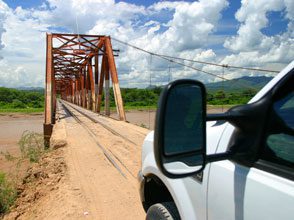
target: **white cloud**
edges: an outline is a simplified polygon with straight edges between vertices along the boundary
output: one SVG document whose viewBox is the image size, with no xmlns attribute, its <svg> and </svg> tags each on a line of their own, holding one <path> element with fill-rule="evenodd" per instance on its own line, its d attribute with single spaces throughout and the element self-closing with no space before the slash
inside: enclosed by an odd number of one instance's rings
<svg viewBox="0 0 294 220">
<path fill-rule="evenodd" d="M 12 87 L 19 86 L 43 86 L 44 79 L 45 63 L 45 32 L 47 29 L 46 25 L 40 24 L 38 20 L 32 18 L 30 10 L 25 10 L 18 6 L 15 10 L 10 9 L 6 6 L 6 14 L 5 19 L 1 23 L 5 30 L 2 34 L 1 39 L 3 46 L 1 53 L 4 58 L 1 62 L 0 69 L 0 86 Z"/>
<path fill-rule="evenodd" d="M 0 61 L 0 67 L 1 65 L 0 72 L 0 86 L 9 87 L 30 87 L 43 86 L 43 77 L 44 73 L 41 73 L 37 75 L 33 72 L 32 68 L 27 68 L 26 65 L 20 65 L 16 66 L 12 65 L 9 63 L 4 59 Z"/>
<path fill-rule="evenodd" d="M 6 18 L 7 14 L 9 10 L 8 6 L 4 3 L 5 2 L 0 1 L 0 59 L 2 58 L 1 55 L 1 48 L 2 50 L 4 46 L 2 42 L 2 34 L 5 32 L 4 25 L 3 25 Z"/>
<path fill-rule="evenodd" d="M 128 42 L 152 52 L 182 57 L 184 58 L 205 60 L 209 56 L 215 56 L 214 52 L 210 49 L 208 50 L 202 49 L 204 45 L 208 43 L 210 37 L 213 33 L 221 16 L 221 11 L 228 6 L 228 1 L 216 0 L 212 2 L 202 1 L 190 3 L 184 2 L 159 2 L 149 8 L 149 13 L 161 12 L 161 10 L 168 8 L 174 10 L 173 19 L 168 22 L 166 31 L 160 31 L 161 26 L 157 23 L 151 22 L 138 29 L 131 28 L 127 35 L 122 34 L 118 34 L 117 37 L 121 38 L 132 39 Z M 124 80 L 128 79 L 128 84 L 132 83 L 138 85 L 141 79 L 141 86 L 148 86 L 150 69 L 150 57 L 133 49 L 127 49 L 120 60 L 121 66 L 128 66 L 131 71 L 129 76 L 123 75 Z M 153 57 L 151 65 L 153 76 L 153 83 L 167 83 L 161 79 L 167 79 L 169 63 L 163 60 Z M 176 67 L 173 74 L 175 78 L 184 78 L 197 76 L 204 80 L 207 78 L 191 69 Z M 116 36 L 117 30 L 113 35 Z"/>
<path fill-rule="evenodd" d="M 235 16 L 236 18 L 241 24 L 237 35 L 229 38 L 225 42 L 223 46 L 236 53 L 227 57 L 226 57 L 223 62 L 238 63 L 241 65 L 250 66 L 262 66 L 268 63 L 288 63 L 293 60 L 294 54 L 293 24 L 294 20 L 293 12 L 294 6 L 294 2 L 286 0 L 267 0 L 253 1 L 243 0 L 241 7 L 237 12 Z M 267 16 L 269 12 L 281 12 L 284 10 L 286 11 L 284 19 L 288 19 L 288 28 L 284 33 L 273 36 L 268 36 L 262 33 L 262 29 L 268 27 L 269 21 Z"/>
<path fill-rule="evenodd" d="M 67 29 L 70 31 L 77 32 L 76 19 L 80 25 L 78 32 L 83 33 L 87 32 L 91 29 L 100 21 L 105 22 L 116 23 L 125 22 L 129 20 L 134 19 L 137 14 L 145 14 L 145 8 L 141 6 L 137 6 L 133 4 L 129 4 L 122 2 L 116 3 L 112 0 L 89 0 L 85 1 L 75 0 L 65 0 L 61 1 L 57 0 L 48 0 L 50 10 L 43 11 L 35 10 L 34 15 L 40 19 L 43 23 L 47 23 L 53 26 L 62 27 Z"/>
<path fill-rule="evenodd" d="M 261 33 L 261 29 L 267 27 L 268 23 L 268 20 L 266 16 L 268 11 L 280 11 L 284 8 L 283 0 L 263 0 L 259 1 L 242 1 L 242 6 L 237 12 L 235 16 L 238 21 L 242 23 L 238 31 L 238 35 L 233 37 L 229 39 L 225 42 L 224 46 L 232 50 L 237 51 L 247 51 L 259 49 L 265 50 L 269 49 L 274 42 L 274 37 L 268 37 Z"/>
<path fill-rule="evenodd" d="M 165 9 L 169 10 L 173 10 L 178 6 L 184 3 L 182 2 L 184 1 L 161 1 L 159 2 L 154 4 L 149 7 L 148 9 L 152 11 L 156 11 L 159 12 L 157 11 L 167 10 Z"/>
<path fill-rule="evenodd" d="M 169 2 L 163 2 L 157 3 L 154 7 L 155 10 L 161 10 L 167 7 L 174 8 L 175 11 L 173 15 L 173 19 L 168 23 L 168 29 L 161 36 L 157 36 L 160 40 L 166 44 L 165 47 L 172 47 L 176 52 L 180 52 L 186 50 L 191 50 L 203 47 L 207 42 L 208 36 L 213 33 L 221 16 L 221 11 L 228 6 L 228 2 L 224 0 L 217 0 L 209 1 L 201 0 L 198 2 L 189 3 L 185 2 L 177 2 L 173 3 Z"/>
<path fill-rule="evenodd" d="M 45 70 L 45 32 L 50 30 L 55 33 L 61 30 L 68 32 L 77 32 L 76 20 L 78 20 L 78 33 L 105 34 L 153 52 L 190 59 L 244 66 L 262 67 L 267 66 L 277 68 L 291 61 L 294 56 L 294 27 L 293 23 L 294 15 L 294 4 L 292 0 L 244 1 L 235 16 L 240 23 L 240 27 L 236 36 L 232 36 L 227 39 L 222 36 L 216 34 L 222 14 L 229 4 L 227 0 L 201 0 L 192 2 L 174 1 L 161 1 L 147 7 L 111 0 L 66 0 L 62 1 L 56 0 L 49 0 L 39 8 L 24 9 L 20 7 L 13 10 L 0 0 L 0 55 L 4 57 L 0 65 L 0 86 L 43 86 Z M 152 84 L 166 83 L 172 74 L 172 79 L 183 78 L 196 78 L 203 81 L 214 81 L 214 78 L 191 69 L 181 67 L 176 64 L 152 56 L 152 63 L 150 56 L 136 50 L 113 41 L 112 44 L 115 49 L 121 49 L 120 55 L 116 60 L 118 68 L 120 81 L 122 86 L 136 86 L 141 87 L 148 86 L 150 74 L 152 74 Z M 287 31 L 281 34 L 273 36 L 265 36 L 261 30 L 267 27 L 269 22 L 266 14 L 271 11 L 283 11 L 288 23 Z M 217 74 L 222 74 L 222 69 L 217 67 L 200 65 L 195 63 L 185 62 L 185 64 Z M 223 44 L 228 55 L 220 54 L 213 50 L 213 46 Z M 227 77 L 240 76 L 246 72 L 240 71 L 226 70 Z M 161 22 L 162 14 L 170 18 L 168 21 Z"/>
</svg>

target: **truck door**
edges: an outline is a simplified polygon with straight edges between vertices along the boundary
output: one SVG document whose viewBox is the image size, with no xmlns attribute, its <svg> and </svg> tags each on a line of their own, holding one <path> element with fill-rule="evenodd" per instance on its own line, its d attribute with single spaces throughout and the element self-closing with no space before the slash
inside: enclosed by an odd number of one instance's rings
<svg viewBox="0 0 294 220">
<path fill-rule="evenodd" d="M 271 109 L 267 116 L 267 124 L 264 129 L 264 136 L 259 148 L 258 158 L 253 166 L 247 166 L 228 160 L 212 163 L 210 171 L 208 187 L 208 193 L 207 214 L 209 220 L 227 220 L 231 219 L 244 220 L 255 220 L 259 219 L 274 220 L 292 220 L 294 215 L 294 137 L 294 112 L 293 69 L 292 76 L 288 82 L 278 90 L 273 100 Z M 226 146 L 221 146 L 221 142 L 219 147 L 225 150 Z M 228 141 L 223 141 L 224 145 Z"/>
</svg>

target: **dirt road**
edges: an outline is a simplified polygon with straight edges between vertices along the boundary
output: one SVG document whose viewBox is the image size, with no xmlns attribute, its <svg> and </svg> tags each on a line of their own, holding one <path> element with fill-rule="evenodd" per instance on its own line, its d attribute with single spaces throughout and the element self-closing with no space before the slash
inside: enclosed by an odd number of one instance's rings
<svg viewBox="0 0 294 220">
<path fill-rule="evenodd" d="M 70 183 L 75 189 L 79 189 L 82 196 L 78 198 L 85 200 L 78 203 L 84 206 L 80 211 L 80 215 L 88 211 L 88 216 L 94 219 L 144 219 L 144 212 L 140 203 L 137 185 L 136 175 L 140 167 L 140 147 L 147 132 L 147 130 L 122 122 L 109 119 L 87 112 L 105 125 L 106 124 L 115 131 L 118 132 L 133 142 L 128 141 L 119 136 L 114 134 L 98 123 L 94 123 L 90 120 L 71 107 L 67 106 L 68 108 L 83 124 L 78 124 L 77 121 L 70 117 L 66 119 L 67 140 L 69 145 L 66 157 L 69 169 Z M 71 210 L 75 213 L 76 209 Z M 78 218 L 80 216 L 76 213 Z"/>
<path fill-rule="evenodd" d="M 145 215 L 144 211 L 140 202 L 136 177 L 137 173 L 140 168 L 141 151 L 140 148 L 144 138 L 148 130 L 134 125 L 96 115 L 88 111 L 86 113 L 91 115 L 98 121 L 95 123 L 79 112 L 80 108 L 74 106 L 77 110 L 73 109 L 68 103 L 67 107 L 71 112 L 72 116 L 60 106 L 58 115 L 60 119 L 55 127 L 60 130 L 54 131 L 60 134 L 65 128 L 67 145 L 61 152 L 59 157 L 63 157 L 67 167 L 64 178 L 52 190 L 36 201 L 22 214 L 20 215 L 19 219 L 121 219 L 144 219 Z"/>
<path fill-rule="evenodd" d="M 140 202 L 136 177 L 141 161 L 141 146 L 144 139 L 149 130 L 135 125 L 100 116 L 70 103 L 64 103 L 66 108 L 59 104 L 57 115 L 59 119 L 54 127 L 53 139 L 66 141 L 66 146 L 47 154 L 43 160 L 29 171 L 28 180 L 20 191 L 20 197 L 11 213 L 5 216 L 4 220 L 11 219 L 132 219 L 145 219 L 145 214 Z M 15 125 L 10 116 L 2 116 L 2 126 L 6 128 L 0 135 L 5 136 L 5 130 L 14 131 L 19 137 L 21 133 L 14 129 L 10 130 L 6 126 L 16 126 L 21 129 L 23 125 L 31 126 L 35 124 L 28 122 L 27 115 L 24 121 Z M 149 122 L 149 116 L 153 127 L 155 112 L 136 112 L 132 115 L 129 114 L 131 123 L 140 124 L 143 117 L 145 123 Z M 13 145 L 5 145 L 7 149 L 11 150 Z M 8 139 L 2 140 L 8 143 Z"/>
</svg>

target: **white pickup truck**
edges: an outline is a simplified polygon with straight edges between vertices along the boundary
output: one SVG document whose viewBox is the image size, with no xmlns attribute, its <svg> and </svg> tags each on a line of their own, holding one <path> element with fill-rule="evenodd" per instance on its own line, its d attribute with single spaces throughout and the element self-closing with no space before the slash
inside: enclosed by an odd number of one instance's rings
<svg viewBox="0 0 294 220">
<path fill-rule="evenodd" d="M 145 219 L 149 219 L 218 220 L 228 220 L 232 219 L 245 220 L 294 220 L 294 61 L 293 61 L 254 96 L 248 104 L 234 107 L 222 114 L 206 114 L 206 92 L 203 84 L 193 80 L 178 80 L 171 83 L 164 88 L 159 101 L 155 125 L 155 129 L 146 136 L 142 148 L 142 168 L 138 175 L 140 186 L 140 195 L 143 206 L 147 213 Z"/>
</svg>

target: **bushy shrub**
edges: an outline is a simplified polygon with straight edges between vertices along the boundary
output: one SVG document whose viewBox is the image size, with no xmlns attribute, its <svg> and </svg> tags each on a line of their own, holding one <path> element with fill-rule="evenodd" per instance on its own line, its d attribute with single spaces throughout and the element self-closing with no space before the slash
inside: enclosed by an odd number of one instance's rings
<svg viewBox="0 0 294 220">
<path fill-rule="evenodd" d="M 26 108 L 26 105 L 21 101 L 17 99 L 14 99 L 11 105 L 13 108 Z"/>
<path fill-rule="evenodd" d="M 10 108 L 22 109 L 30 107 L 33 108 L 40 108 L 44 106 L 44 95 L 43 90 L 32 91 L 22 90 L 0 87 L 0 108 L 3 109 L 12 109 Z"/>
<path fill-rule="evenodd" d="M 19 144 L 21 152 L 23 158 L 27 158 L 31 161 L 29 162 L 38 162 L 45 150 L 44 143 L 44 137 L 42 134 L 34 133 L 36 132 L 25 131 L 22 135 L 21 140 L 20 138 Z"/>
<path fill-rule="evenodd" d="M 0 172 L 0 214 L 1 214 L 5 213 L 14 202 L 16 198 L 17 194 L 17 192 L 15 188 L 13 183 L 7 179 L 5 173 Z"/>
</svg>

